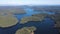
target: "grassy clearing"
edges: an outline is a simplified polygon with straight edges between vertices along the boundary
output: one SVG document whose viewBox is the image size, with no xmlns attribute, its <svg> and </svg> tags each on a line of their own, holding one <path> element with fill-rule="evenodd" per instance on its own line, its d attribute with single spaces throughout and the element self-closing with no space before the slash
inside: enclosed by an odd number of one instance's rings
<svg viewBox="0 0 60 34">
<path fill-rule="evenodd" d="M 16 34 L 30 34 L 37 29 L 33 26 L 31 27 L 23 27 L 23 28 L 16 31 Z"/>
<path fill-rule="evenodd" d="M 17 24 L 18 21 L 17 18 L 13 17 L 14 16 L 8 15 L 4 16 L 0 15 L 0 27 L 7 27 Z"/>
</svg>

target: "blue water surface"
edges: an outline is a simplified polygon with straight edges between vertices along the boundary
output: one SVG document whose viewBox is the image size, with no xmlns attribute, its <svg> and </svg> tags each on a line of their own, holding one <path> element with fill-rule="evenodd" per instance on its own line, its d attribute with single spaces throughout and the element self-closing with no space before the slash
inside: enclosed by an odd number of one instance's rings
<svg viewBox="0 0 60 34">
<path fill-rule="evenodd" d="M 34 10 L 30 8 L 26 8 L 25 6 L 24 10 L 26 11 L 26 14 L 14 14 L 14 16 L 18 19 L 18 23 L 15 25 L 10 27 L 4 28 L 0 27 L 0 34 L 15 34 L 17 30 L 22 28 L 25 27 L 35 26 L 37 28 L 35 32 L 35 34 L 58 34 L 58 30 L 56 29 L 54 29 L 54 24 L 55 24 L 54 20 L 50 19 L 52 18 L 46 17 L 43 21 L 39 22 L 41 21 L 35 22 L 32 21 L 25 24 L 21 24 L 19 23 L 21 19 L 21 18 L 25 17 L 30 16 L 33 14 L 38 14 L 40 12 L 34 12 Z M 55 14 L 50 12 L 45 12 L 43 13 L 53 14 Z"/>
</svg>

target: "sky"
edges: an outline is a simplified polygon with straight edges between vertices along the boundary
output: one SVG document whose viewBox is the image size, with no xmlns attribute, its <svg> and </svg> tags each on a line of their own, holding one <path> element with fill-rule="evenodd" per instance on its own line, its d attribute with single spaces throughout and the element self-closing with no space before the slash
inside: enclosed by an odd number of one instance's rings
<svg viewBox="0 0 60 34">
<path fill-rule="evenodd" d="M 60 5 L 60 0 L 0 0 L 0 5 Z"/>
</svg>

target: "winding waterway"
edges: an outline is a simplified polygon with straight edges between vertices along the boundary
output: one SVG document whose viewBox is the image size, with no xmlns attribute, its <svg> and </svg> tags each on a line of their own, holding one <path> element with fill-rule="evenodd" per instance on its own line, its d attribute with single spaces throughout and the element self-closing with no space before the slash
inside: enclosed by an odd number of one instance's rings
<svg viewBox="0 0 60 34">
<path fill-rule="evenodd" d="M 14 14 L 15 16 L 19 21 L 16 25 L 6 28 L 1 28 L 0 26 L 0 34 L 15 34 L 15 33 L 17 30 L 22 28 L 25 27 L 35 26 L 37 29 L 35 32 L 35 34 L 58 34 L 58 30 L 56 29 L 54 29 L 54 24 L 55 24 L 54 20 L 50 19 L 52 18 L 46 17 L 43 21 L 39 22 L 32 22 L 34 21 L 30 22 L 29 22 L 25 24 L 21 24 L 19 23 L 21 19 L 22 18 L 26 16 L 27 18 L 27 16 L 31 16 L 33 14 L 38 14 L 40 12 L 34 12 L 34 10 L 30 8 L 26 8 L 25 6 L 24 10 L 25 8 L 26 14 L 21 14 L 17 15 L 19 14 Z M 44 13 L 53 14 L 50 12 L 46 12 Z"/>
</svg>

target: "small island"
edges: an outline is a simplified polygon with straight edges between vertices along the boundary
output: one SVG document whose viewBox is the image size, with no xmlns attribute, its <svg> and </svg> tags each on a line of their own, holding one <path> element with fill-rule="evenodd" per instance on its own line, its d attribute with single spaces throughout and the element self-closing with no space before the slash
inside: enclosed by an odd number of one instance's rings
<svg viewBox="0 0 60 34">
<path fill-rule="evenodd" d="M 16 34 L 34 34 L 34 32 L 36 29 L 36 27 L 32 26 L 30 27 L 23 27 L 22 29 L 18 29 L 16 32 Z"/>
<path fill-rule="evenodd" d="M 44 20 L 44 18 L 48 15 L 46 14 L 33 14 L 33 15 L 29 17 L 25 17 L 21 19 L 20 23 L 23 24 L 27 23 L 29 21 L 40 21 Z"/>
<path fill-rule="evenodd" d="M 14 25 L 17 24 L 18 21 L 17 18 L 13 17 L 15 16 L 9 15 L 5 15 L 7 16 L 0 15 L 0 27 L 9 27 Z"/>
</svg>

